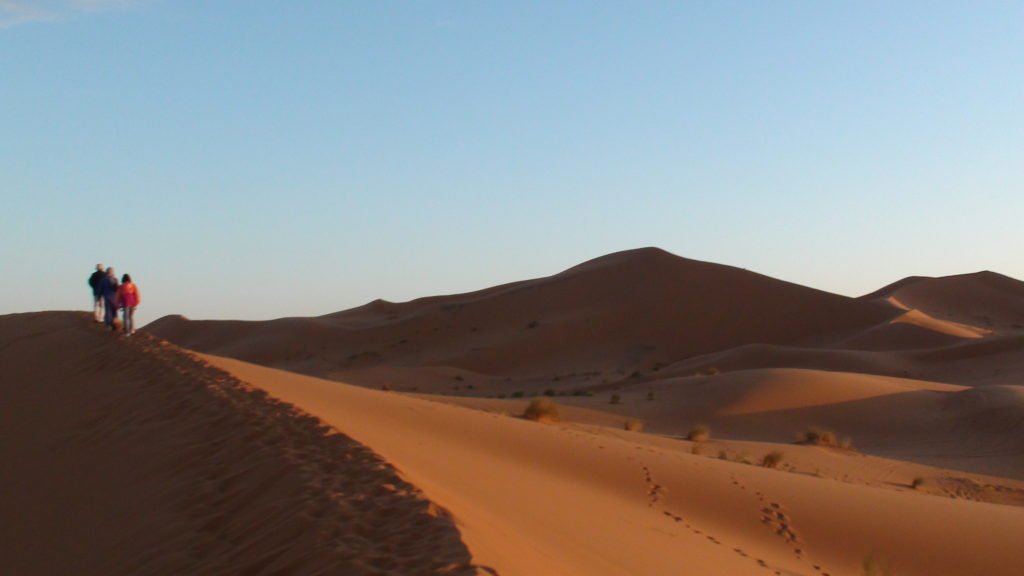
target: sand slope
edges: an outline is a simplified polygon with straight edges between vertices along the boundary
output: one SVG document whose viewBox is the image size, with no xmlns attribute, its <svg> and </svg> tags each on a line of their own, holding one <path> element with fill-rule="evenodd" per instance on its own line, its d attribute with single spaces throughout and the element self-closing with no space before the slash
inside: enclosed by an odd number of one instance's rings
<svg viewBox="0 0 1024 576">
<path fill-rule="evenodd" d="M 170 345 L 140 334 L 130 340 L 118 339 L 78 313 L 41 313 L 0 317 L 0 439 L 0 575 L 217 574 L 484 574 L 469 564 L 469 554 L 450 518 L 365 446 Z"/>
<path fill-rule="evenodd" d="M 1015 543 L 1024 523 L 1024 508 L 929 496 L 902 489 L 884 489 L 691 455 L 680 443 L 649 436 L 570 425 L 544 425 L 425 400 L 351 386 L 222 358 L 207 357 L 213 364 L 314 414 L 375 449 L 429 496 L 451 510 L 476 561 L 489 565 L 504 575 L 533 574 L 625 575 L 642 574 L 858 574 L 866 557 L 882 558 L 897 574 L 1020 574 L 1024 563 Z M 730 404 L 747 410 L 764 404 L 757 398 Z"/>
<path fill-rule="evenodd" d="M 653 379 L 690 375 L 703 370 L 735 371 L 768 368 L 797 368 L 862 373 L 968 385 L 1015 385 L 1024 383 L 1024 283 L 991 272 L 931 279 L 911 277 L 856 300 L 799 286 L 735 268 L 677 257 L 661 250 L 649 248 L 609 254 L 550 277 L 507 284 L 465 294 L 424 298 L 404 303 L 376 301 L 354 309 L 314 318 L 286 318 L 263 322 L 195 321 L 169 316 L 148 326 L 154 333 L 195 350 L 370 387 L 482 397 L 534 392 L 598 391 L 631 385 L 634 378 Z"/>
<path fill-rule="evenodd" d="M 188 348 L 325 377 L 380 364 L 403 366 L 443 366 L 485 374 L 495 379 L 545 377 L 567 372 L 592 373 L 608 377 L 664 365 L 689 357 L 752 343 L 795 344 L 811 338 L 859 331 L 896 317 L 900 312 L 885 304 L 853 299 L 792 284 L 736 268 L 686 259 L 652 248 L 616 253 L 587 262 L 554 276 L 499 286 L 471 293 L 420 299 L 400 304 L 379 301 L 351 310 L 317 318 L 291 318 L 265 322 L 192 322 L 179 317 L 167 317 L 150 324 L 148 330 Z"/>
<path fill-rule="evenodd" d="M 998 331 L 1024 331 L 1024 282 L 993 272 L 986 271 L 975 273 L 936 278 L 926 277 L 908 277 L 860 298 L 867 301 L 889 299 L 908 309 L 917 309 L 934 318 L 953 321 L 963 325 Z"/>
</svg>

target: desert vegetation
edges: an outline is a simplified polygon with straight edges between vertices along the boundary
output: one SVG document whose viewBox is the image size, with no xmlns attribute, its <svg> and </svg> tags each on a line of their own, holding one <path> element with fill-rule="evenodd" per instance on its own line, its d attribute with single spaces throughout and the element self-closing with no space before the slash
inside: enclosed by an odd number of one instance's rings
<svg viewBox="0 0 1024 576">
<path fill-rule="evenodd" d="M 644 421 L 639 419 L 634 418 L 630 418 L 625 421 L 624 425 L 624 429 L 628 431 L 639 432 L 643 430 L 644 426 Z"/>
<path fill-rule="evenodd" d="M 812 427 L 804 432 L 799 443 L 803 444 L 836 447 L 851 450 L 853 449 L 852 439 L 848 437 L 838 438 L 835 432 L 816 427 Z"/>
<path fill-rule="evenodd" d="M 524 419 L 540 422 L 556 422 L 560 420 L 560 416 L 558 406 L 554 401 L 547 397 L 539 397 L 531 400 L 523 414 Z"/>
<path fill-rule="evenodd" d="M 772 451 L 764 456 L 761 463 L 762 467 L 773 468 L 777 468 L 782 463 L 784 456 L 782 452 L 778 451 Z"/>
<path fill-rule="evenodd" d="M 694 442 L 704 442 L 711 438 L 711 430 L 706 424 L 695 424 L 690 430 L 687 435 L 687 440 Z"/>
</svg>

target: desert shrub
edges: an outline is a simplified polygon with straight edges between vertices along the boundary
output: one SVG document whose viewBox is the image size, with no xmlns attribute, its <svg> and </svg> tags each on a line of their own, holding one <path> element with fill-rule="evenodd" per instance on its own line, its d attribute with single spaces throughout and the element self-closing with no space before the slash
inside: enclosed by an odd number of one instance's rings
<svg viewBox="0 0 1024 576">
<path fill-rule="evenodd" d="M 644 423 L 641 419 L 631 418 L 625 421 L 624 425 L 624 429 L 628 431 L 638 432 L 642 431 L 644 427 Z"/>
<path fill-rule="evenodd" d="M 711 438 L 711 430 L 706 424 L 695 424 L 688 433 L 687 440 L 694 442 L 704 442 Z"/>
<path fill-rule="evenodd" d="M 555 396 L 556 392 L 552 389 L 546 389 L 543 393 L 545 397 L 546 396 L 550 397 Z"/>
<path fill-rule="evenodd" d="M 541 422 L 557 422 L 560 418 L 557 404 L 549 398 L 545 397 L 541 397 L 532 399 L 524 412 L 523 417 L 529 420 Z"/>
<path fill-rule="evenodd" d="M 512 399 L 513 398 L 520 398 L 524 397 L 524 392 L 522 391 L 516 391 L 511 394 Z"/>
<path fill-rule="evenodd" d="M 581 389 L 575 389 L 570 393 L 574 396 L 593 397 L 593 392 L 589 390 Z"/>
<path fill-rule="evenodd" d="M 831 431 L 822 429 L 815 427 L 806 430 L 803 436 L 803 442 L 809 444 L 831 446 L 836 446 L 837 444 L 835 433 Z"/>
<path fill-rule="evenodd" d="M 916 476 L 911 483 L 911 487 L 916 490 L 921 487 L 925 484 L 925 478 L 920 476 Z"/>
<path fill-rule="evenodd" d="M 720 450 L 718 454 L 718 458 L 721 460 L 729 460 L 729 456 L 727 451 L 725 450 Z"/>
<path fill-rule="evenodd" d="M 864 576 L 891 576 L 894 574 L 887 562 L 878 559 L 873 556 L 868 556 L 863 561 L 861 575 Z"/>
<path fill-rule="evenodd" d="M 780 465 L 783 460 L 784 456 L 782 452 L 774 451 L 767 454 L 763 457 L 761 465 L 765 467 L 772 468 L 776 468 Z"/>
<path fill-rule="evenodd" d="M 610 404 L 620 404 L 621 402 L 621 398 L 619 394 L 612 394 L 611 398 L 610 399 Z"/>
<path fill-rule="evenodd" d="M 382 391 L 390 391 L 391 389 L 391 388 L 388 384 L 384 384 L 380 387 Z"/>
<path fill-rule="evenodd" d="M 506 394 L 502 393 L 497 395 L 497 398 L 501 399 L 505 399 L 506 398 Z"/>
<path fill-rule="evenodd" d="M 703 448 L 700 444 L 696 444 L 691 447 L 691 454 L 696 455 L 703 455 Z"/>
</svg>

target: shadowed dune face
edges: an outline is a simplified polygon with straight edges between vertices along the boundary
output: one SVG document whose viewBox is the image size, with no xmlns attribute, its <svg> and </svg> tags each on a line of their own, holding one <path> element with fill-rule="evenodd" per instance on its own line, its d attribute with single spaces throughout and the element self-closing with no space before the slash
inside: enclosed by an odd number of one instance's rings
<svg viewBox="0 0 1024 576">
<path fill-rule="evenodd" d="M 919 310 L 933 318 L 950 321 L 987 330 L 1019 332 L 1024 330 L 1024 282 L 995 273 L 986 271 L 977 273 L 935 278 L 913 277 L 902 280 L 862 297 L 863 300 L 889 299 L 905 308 Z"/>
<path fill-rule="evenodd" d="M 167 343 L 144 335 L 122 341 L 92 324 L 86 313 L 42 313 L 0 317 L 0 363 L 3 367 L 0 437 L 2 534 L 0 538 L 0 574 L 50 574 L 478 574 L 452 520 L 369 449 L 289 405 L 279 402 Z"/>
<path fill-rule="evenodd" d="M 861 331 L 898 316 L 900 312 L 885 304 L 852 299 L 780 281 L 740 269 L 681 258 L 654 248 L 617 253 L 593 260 L 550 277 L 520 282 L 466 294 L 421 299 L 399 305 L 378 301 L 356 309 L 317 318 L 292 318 L 263 322 L 191 322 L 179 317 L 166 317 L 146 327 L 154 333 L 191 349 L 322 376 L 378 365 L 446 366 L 498 378 L 548 377 L 560 371 L 598 373 L 607 377 L 668 364 L 684 358 L 753 343 L 795 344 L 810 339 Z"/>
</svg>

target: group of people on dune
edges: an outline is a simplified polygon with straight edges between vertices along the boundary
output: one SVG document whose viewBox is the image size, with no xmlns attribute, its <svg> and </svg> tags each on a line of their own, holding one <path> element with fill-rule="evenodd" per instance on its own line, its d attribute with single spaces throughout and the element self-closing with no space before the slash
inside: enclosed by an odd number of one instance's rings
<svg viewBox="0 0 1024 576">
<path fill-rule="evenodd" d="M 97 323 L 103 323 L 112 330 L 123 329 L 125 335 L 131 335 L 135 332 L 134 319 L 134 313 L 141 300 L 141 295 L 139 290 L 132 280 L 130 274 L 124 274 L 119 282 L 113 268 L 109 267 L 104 270 L 103 264 L 97 264 L 96 269 L 89 278 L 88 283 L 92 290 L 94 301 L 94 318 Z M 117 316 L 117 309 L 122 310 L 123 318 L 119 324 Z"/>
</svg>

